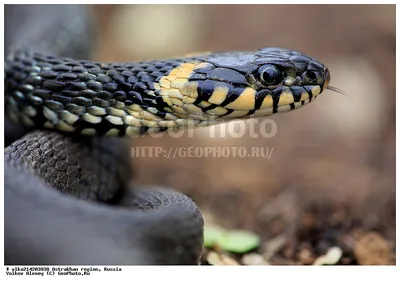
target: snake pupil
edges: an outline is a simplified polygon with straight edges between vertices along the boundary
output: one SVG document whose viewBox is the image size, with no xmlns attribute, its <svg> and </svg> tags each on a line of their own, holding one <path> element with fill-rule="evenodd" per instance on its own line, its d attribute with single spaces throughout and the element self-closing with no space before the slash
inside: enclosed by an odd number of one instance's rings
<svg viewBox="0 0 400 282">
<path fill-rule="evenodd" d="M 272 65 L 264 65 L 259 69 L 259 73 L 262 80 L 262 81 L 268 85 L 274 85 L 278 84 L 283 80 L 281 72 L 274 66 Z"/>
</svg>

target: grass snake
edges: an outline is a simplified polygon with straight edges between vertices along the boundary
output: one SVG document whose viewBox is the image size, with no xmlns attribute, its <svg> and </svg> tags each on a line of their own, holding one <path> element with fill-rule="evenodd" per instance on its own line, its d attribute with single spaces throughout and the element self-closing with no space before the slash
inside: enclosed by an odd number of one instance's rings
<svg viewBox="0 0 400 282">
<path fill-rule="evenodd" d="M 163 187 L 152 189 L 131 186 L 132 172 L 128 141 L 130 137 L 177 128 L 206 126 L 239 118 L 260 117 L 296 109 L 314 100 L 328 85 L 330 78 L 329 70 L 320 62 L 302 53 L 282 48 L 267 48 L 246 52 L 215 52 L 170 59 L 138 62 L 102 63 L 83 59 L 90 54 L 91 46 L 86 46 L 89 24 L 81 6 L 6 6 L 6 43 L 5 72 L 6 146 L 5 154 L 5 264 L 198 264 L 201 255 L 203 242 L 203 219 L 198 207 L 185 195 Z M 27 14 L 25 25 L 20 26 L 14 18 Z"/>
</svg>

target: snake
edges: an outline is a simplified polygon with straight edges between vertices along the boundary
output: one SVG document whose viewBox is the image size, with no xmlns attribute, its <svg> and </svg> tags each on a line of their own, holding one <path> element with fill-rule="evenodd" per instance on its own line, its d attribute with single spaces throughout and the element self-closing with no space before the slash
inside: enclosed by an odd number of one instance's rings
<svg viewBox="0 0 400 282">
<path fill-rule="evenodd" d="M 14 48 L 5 55 L 5 111 L 10 130 L 6 126 L 5 169 L 5 264 L 84 264 L 121 265 L 144 264 L 199 264 L 203 249 L 204 220 L 198 206 L 186 195 L 166 187 L 132 187 L 133 172 L 128 143 L 134 138 L 151 133 L 166 132 L 171 130 L 209 126 L 238 119 L 264 117 L 297 109 L 315 100 L 325 89 L 329 89 L 330 73 L 327 67 L 316 59 L 300 52 L 278 47 L 268 47 L 250 51 L 210 52 L 166 59 L 131 62 L 97 62 L 68 55 L 86 56 L 91 47 L 77 48 L 90 41 L 87 31 L 80 31 L 84 36 L 77 36 L 77 26 L 87 26 L 87 15 L 80 12 L 82 8 L 70 5 L 62 7 L 32 6 L 6 8 L 6 14 L 23 13 L 27 8 L 33 23 L 47 21 L 37 33 L 22 31 L 36 29 L 29 21 L 16 32 L 15 22 L 6 19 L 6 28 L 16 34 L 8 43 L 17 41 L 18 45 L 26 40 L 20 36 L 31 34 L 22 47 Z M 63 34 L 62 44 L 56 45 L 61 30 L 69 30 L 73 16 L 82 22 Z M 57 15 L 52 18 L 39 16 L 45 14 Z"/>
</svg>

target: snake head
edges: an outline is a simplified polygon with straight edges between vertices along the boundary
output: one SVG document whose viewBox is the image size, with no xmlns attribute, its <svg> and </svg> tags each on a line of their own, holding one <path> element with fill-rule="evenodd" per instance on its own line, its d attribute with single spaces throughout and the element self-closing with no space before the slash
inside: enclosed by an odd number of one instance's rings
<svg viewBox="0 0 400 282">
<path fill-rule="evenodd" d="M 180 92 L 183 96 L 183 108 L 190 118 L 202 120 L 208 119 L 217 121 L 245 117 L 265 116 L 280 112 L 289 111 L 300 107 L 312 101 L 327 88 L 330 80 L 330 73 L 326 66 L 315 59 L 299 52 L 281 48 L 264 48 L 254 52 L 211 53 L 202 57 L 192 58 L 192 62 L 186 62 L 180 66 L 181 71 L 177 77 L 187 77 L 187 82 L 181 85 Z M 172 111 L 181 110 L 178 106 Z"/>
</svg>

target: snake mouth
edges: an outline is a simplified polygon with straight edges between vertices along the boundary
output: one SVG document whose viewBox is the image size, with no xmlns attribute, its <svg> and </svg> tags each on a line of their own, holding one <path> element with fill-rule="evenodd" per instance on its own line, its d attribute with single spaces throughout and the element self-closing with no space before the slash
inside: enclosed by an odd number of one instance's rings
<svg viewBox="0 0 400 282">
<path fill-rule="evenodd" d="M 300 86 L 294 85 L 296 86 L 282 86 L 277 88 L 272 91 L 259 91 L 256 95 L 256 107 L 250 114 L 251 117 L 268 116 L 277 113 L 282 113 L 297 109 L 309 103 L 315 99 L 322 91 L 320 85 L 310 85 Z"/>
</svg>

